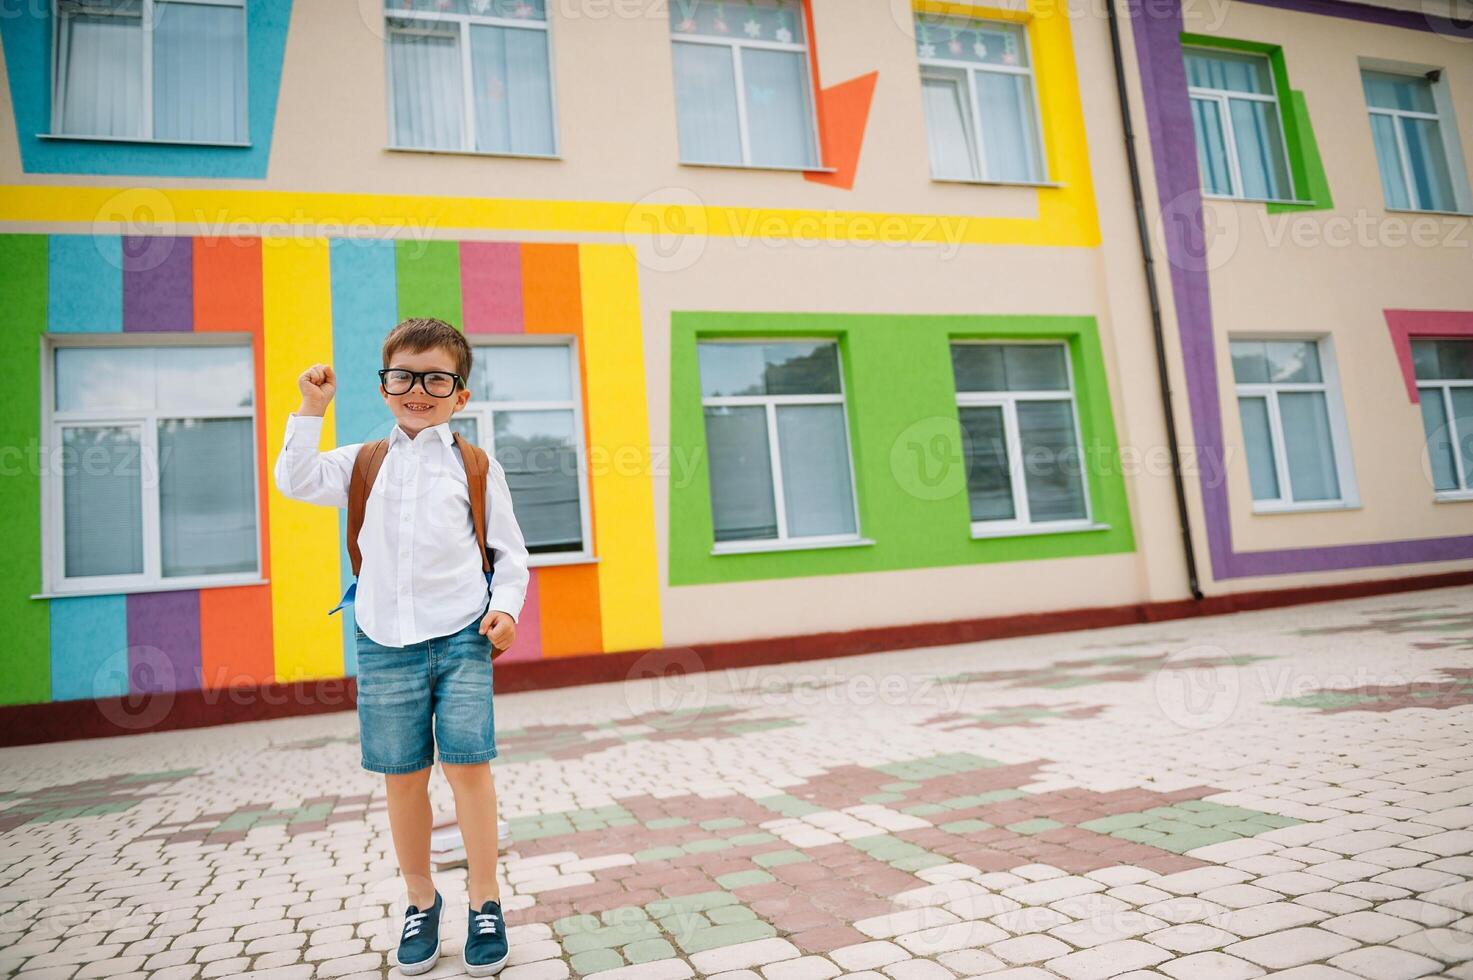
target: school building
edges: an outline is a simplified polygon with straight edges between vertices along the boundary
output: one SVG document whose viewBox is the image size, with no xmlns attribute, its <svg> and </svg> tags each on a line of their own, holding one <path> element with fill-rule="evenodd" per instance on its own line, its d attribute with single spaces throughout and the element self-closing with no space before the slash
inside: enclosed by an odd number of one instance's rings
<svg viewBox="0 0 1473 980">
<path fill-rule="evenodd" d="M 477 351 L 470 406 L 454 424 L 503 462 L 535 566 L 515 648 L 497 659 L 499 690 L 1217 611 L 1473 579 L 1473 32 L 1440 2 L 1249 1 L 877 0 L 58 0 L 21 6 L 0 19 L 0 254 L 10 386 L 0 407 L 8 549 L 0 568 L 0 724 L 11 743 L 348 707 L 355 662 L 351 615 L 328 616 L 350 578 L 342 513 L 285 499 L 270 478 L 303 367 L 330 361 L 340 377 L 324 447 L 385 436 L 392 422 L 376 389 L 381 337 L 402 317 L 436 315 L 463 329 Z"/>
</svg>

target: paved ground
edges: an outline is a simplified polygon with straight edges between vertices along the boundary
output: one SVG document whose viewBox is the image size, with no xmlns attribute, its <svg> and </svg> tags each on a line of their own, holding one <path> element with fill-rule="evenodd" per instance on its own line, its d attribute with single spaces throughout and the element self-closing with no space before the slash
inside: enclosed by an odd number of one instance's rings
<svg viewBox="0 0 1473 980">
<path fill-rule="evenodd" d="M 505 980 L 670 980 L 701 975 L 733 980 L 942 980 L 979 975 L 1010 980 L 1107 977 L 1473 978 L 1473 589 L 1455 589 L 1254 614 L 887 654 L 653 681 L 507 696 L 497 699 L 501 814 L 512 823 L 501 872 L 514 953 Z M 39 977 L 386 976 L 401 907 L 378 778 L 359 769 L 355 715 L 343 714 L 2 752 L 0 763 L 0 972 Z M 465 918 L 453 912 L 436 977 L 458 974 Z M 439 876 L 452 911 L 464 903 L 464 870 Z M 440 774 L 432 783 L 438 807 L 451 805 Z"/>
</svg>

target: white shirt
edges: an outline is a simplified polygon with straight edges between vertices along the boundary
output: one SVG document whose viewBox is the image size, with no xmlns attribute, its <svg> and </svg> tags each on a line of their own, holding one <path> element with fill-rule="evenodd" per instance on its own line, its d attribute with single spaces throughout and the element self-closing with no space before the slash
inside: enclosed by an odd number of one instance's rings
<svg viewBox="0 0 1473 980">
<path fill-rule="evenodd" d="M 371 640 L 385 646 L 401 647 L 456 632 L 480 617 L 486 607 L 488 584 L 478 551 L 470 509 L 466 472 L 447 422 L 425 428 L 413 439 L 396 424 L 389 437 L 389 446 L 367 503 L 358 541 L 362 559 L 354 602 L 357 625 Z M 274 468 L 275 483 L 286 496 L 312 503 L 346 508 L 349 483 L 360 443 L 318 452 L 323 418 L 292 413 L 288 418 L 284 445 Z M 490 609 L 504 611 L 515 620 L 519 616 L 529 583 L 528 554 L 501 464 L 488 454 L 486 540 L 495 553 L 490 589 Z"/>
</svg>

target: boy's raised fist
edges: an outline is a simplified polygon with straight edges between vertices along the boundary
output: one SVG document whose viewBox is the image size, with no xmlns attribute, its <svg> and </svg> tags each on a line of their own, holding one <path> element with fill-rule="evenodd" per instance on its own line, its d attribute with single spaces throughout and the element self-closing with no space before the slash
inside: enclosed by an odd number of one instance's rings
<svg viewBox="0 0 1473 980">
<path fill-rule="evenodd" d="M 330 365 L 318 363 L 311 366 L 299 376 L 298 383 L 302 398 L 302 408 L 298 414 L 311 415 L 322 415 L 335 394 L 336 382 L 334 371 Z"/>
</svg>

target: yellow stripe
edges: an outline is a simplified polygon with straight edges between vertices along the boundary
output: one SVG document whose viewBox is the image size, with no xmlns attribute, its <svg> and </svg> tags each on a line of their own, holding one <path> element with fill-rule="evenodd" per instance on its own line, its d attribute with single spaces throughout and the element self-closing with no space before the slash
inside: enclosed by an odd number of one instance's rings
<svg viewBox="0 0 1473 980">
<path fill-rule="evenodd" d="M 649 429 L 637 268 L 633 252 L 623 245 L 583 245 L 579 251 L 590 438 L 589 459 L 596 520 L 600 608 L 605 652 L 660 646 L 662 637 Z"/>
<path fill-rule="evenodd" d="M 339 511 L 288 499 L 275 486 L 272 480 L 269 492 L 269 533 L 272 558 L 272 604 L 276 678 L 284 682 L 345 676 L 342 621 L 326 614 L 339 599 L 340 561 Z M 301 404 L 296 378 L 312 362 L 331 363 L 333 350 L 328 241 L 324 239 L 280 238 L 263 240 L 264 347 L 267 424 L 267 461 L 273 467 L 282 447 L 287 415 Z M 335 413 L 330 411 L 322 429 L 322 446 L 335 446 Z"/>
<path fill-rule="evenodd" d="M 1019 22 L 1027 22 L 1033 15 L 1028 11 L 945 0 L 913 0 L 912 7 L 915 12 L 933 16 L 958 17 L 987 20 Z"/>
<path fill-rule="evenodd" d="M 1099 241 L 1097 211 L 1087 150 L 1085 123 L 1080 99 L 1069 14 L 1053 0 L 1029 0 L 1033 16 L 1027 26 L 1040 103 L 1040 117 L 1051 179 L 1071 188 L 1067 203 L 1062 197 L 1045 195 L 1039 196 L 1039 215 L 1042 225 L 1067 224 Z"/>
<path fill-rule="evenodd" d="M 777 209 L 669 204 L 499 199 L 236 190 L 0 185 L 0 222 L 75 222 L 104 232 L 116 224 L 128 234 L 276 235 L 289 228 L 307 235 L 339 236 L 347 232 L 385 234 L 401 239 L 443 236 L 450 230 L 549 231 L 620 234 L 627 239 L 690 234 L 759 242 L 764 239 L 958 245 L 1015 245 L 1093 247 L 1100 241 L 1092 203 L 1078 185 L 1038 189 L 1040 219 L 828 210 Z M 1079 142 L 1068 151 L 1083 161 L 1086 151 L 1080 130 Z M 1071 94 L 1073 114 L 1078 114 L 1077 95 Z M 1040 60 L 1039 82 L 1046 84 Z"/>
</svg>

